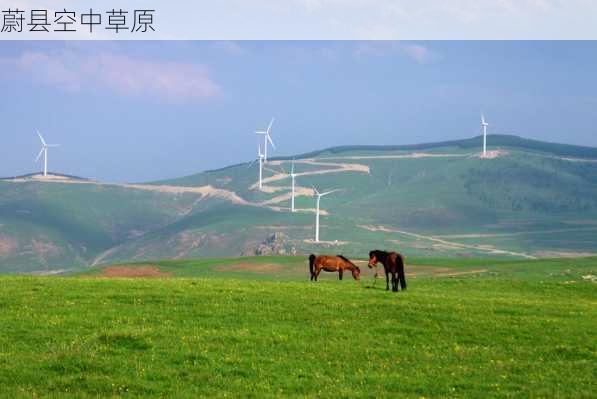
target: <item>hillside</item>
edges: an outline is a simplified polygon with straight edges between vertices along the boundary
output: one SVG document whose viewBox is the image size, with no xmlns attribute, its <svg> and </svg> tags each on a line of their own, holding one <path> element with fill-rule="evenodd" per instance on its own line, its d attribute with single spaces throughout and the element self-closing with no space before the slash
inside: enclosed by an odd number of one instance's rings
<svg viewBox="0 0 597 399">
<path fill-rule="evenodd" d="M 0 272 L 52 272 L 81 268 L 89 265 L 134 260 L 287 253 L 330 252 L 361 256 L 375 247 L 395 248 L 409 255 L 436 256 L 529 258 L 583 255 L 597 252 L 597 149 L 527 140 L 513 136 L 489 136 L 490 157 L 483 159 L 478 156 L 479 138 L 408 146 L 345 146 L 295 156 L 298 213 L 289 213 L 290 157 L 271 159 L 264 172 L 264 191 L 256 189 L 257 165 L 242 164 L 172 180 L 138 184 L 106 184 L 66 176 L 45 180 L 25 177 L 0 181 Z M 314 208 L 313 185 L 323 190 L 338 189 L 342 190 L 322 199 L 321 244 L 313 243 Z"/>
</svg>

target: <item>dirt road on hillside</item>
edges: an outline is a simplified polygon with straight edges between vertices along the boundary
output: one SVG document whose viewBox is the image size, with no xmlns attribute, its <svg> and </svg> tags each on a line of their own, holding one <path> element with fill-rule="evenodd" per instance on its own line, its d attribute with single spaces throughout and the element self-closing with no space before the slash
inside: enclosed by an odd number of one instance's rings
<svg viewBox="0 0 597 399">
<path fill-rule="evenodd" d="M 526 258 L 527 259 L 536 259 L 536 257 L 526 253 L 504 250 L 485 245 L 463 244 L 450 241 L 433 236 L 429 236 L 386 227 L 382 226 L 359 225 L 359 227 L 369 231 L 378 232 L 396 233 L 412 237 L 419 239 L 426 240 L 441 244 L 447 247 L 455 249 L 470 249 L 497 255 L 508 255 Z"/>
</svg>

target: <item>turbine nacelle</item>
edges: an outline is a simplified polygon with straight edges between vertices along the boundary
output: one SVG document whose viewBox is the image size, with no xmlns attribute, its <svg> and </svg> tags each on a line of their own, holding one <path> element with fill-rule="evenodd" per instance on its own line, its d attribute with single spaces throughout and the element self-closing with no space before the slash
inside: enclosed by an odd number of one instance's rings
<svg viewBox="0 0 597 399">
<path fill-rule="evenodd" d="M 321 193 L 313 186 L 312 185 L 313 190 L 314 190 L 317 197 L 320 198 L 326 196 L 335 192 L 339 191 L 339 189 L 336 189 L 332 190 L 322 193 Z"/>
<path fill-rule="evenodd" d="M 271 132 L 273 124 L 276 118 L 272 118 L 268 126 L 267 130 L 264 131 L 262 130 L 255 131 L 255 134 L 262 135 L 264 136 L 264 161 L 267 161 L 267 149 L 268 143 L 269 143 L 275 151 L 276 147 L 271 137 Z"/>
<path fill-rule="evenodd" d="M 39 153 L 34 162 L 38 162 L 42 154 L 44 154 L 44 176 L 47 176 L 48 153 L 48 148 L 54 147 L 58 147 L 61 145 L 59 144 L 48 144 L 43 137 L 39 131 L 37 129 L 37 133 L 42 145 L 42 148 L 41 148 Z"/>
</svg>

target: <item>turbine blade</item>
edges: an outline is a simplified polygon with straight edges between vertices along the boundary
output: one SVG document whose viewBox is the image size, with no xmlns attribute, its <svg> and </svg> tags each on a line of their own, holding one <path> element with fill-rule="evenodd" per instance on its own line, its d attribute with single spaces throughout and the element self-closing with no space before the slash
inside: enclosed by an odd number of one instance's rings
<svg viewBox="0 0 597 399">
<path fill-rule="evenodd" d="M 312 185 L 313 190 L 314 190 L 317 195 L 320 195 L 319 191 L 315 188 L 316 187 Z"/>
<path fill-rule="evenodd" d="M 37 133 L 43 145 L 45 146 L 47 145 L 43 137 L 39 131 L 38 129 L 37 132 Z"/>
<path fill-rule="evenodd" d="M 275 118 L 272 118 L 269 124 L 267 130 L 268 135 L 269 133 L 270 132 L 275 120 Z"/>
<path fill-rule="evenodd" d="M 59 147 L 62 145 L 58 144 L 47 144 L 46 147 Z"/>
<path fill-rule="evenodd" d="M 271 138 L 269 134 L 266 135 L 267 139 L 272 146 L 275 151 L 276 147 Z"/>
<path fill-rule="evenodd" d="M 335 189 L 330 191 L 329 191 L 322 194 L 319 196 L 323 196 L 322 197 L 333 193 L 339 191 L 339 189 Z"/>
<path fill-rule="evenodd" d="M 44 147 L 43 146 L 35 160 L 35 162 L 39 162 L 38 161 L 44 151 Z"/>
</svg>

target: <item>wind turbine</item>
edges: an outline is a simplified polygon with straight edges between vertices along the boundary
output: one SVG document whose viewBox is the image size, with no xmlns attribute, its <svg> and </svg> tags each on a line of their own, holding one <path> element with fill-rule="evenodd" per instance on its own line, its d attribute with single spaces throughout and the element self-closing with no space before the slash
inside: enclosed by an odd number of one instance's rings
<svg viewBox="0 0 597 399">
<path fill-rule="evenodd" d="M 275 151 L 276 148 L 271 138 L 271 132 L 272 126 L 275 120 L 276 119 L 272 118 L 268 126 L 267 130 L 263 131 L 257 131 L 254 133 L 264 135 L 264 162 L 267 162 L 267 155 L 268 141 L 272 146 Z"/>
<path fill-rule="evenodd" d="M 316 216 L 315 237 L 315 242 L 319 244 L 319 229 L 320 209 L 320 202 L 321 198 L 334 192 L 338 191 L 337 189 L 322 193 L 320 193 L 314 186 L 313 188 L 317 196 L 316 205 Z"/>
<path fill-rule="evenodd" d="M 483 132 L 483 157 L 487 156 L 486 155 L 487 134 L 487 128 L 489 125 L 486 121 L 483 114 L 481 114 L 481 125 Z"/>
<path fill-rule="evenodd" d="M 294 172 L 294 159 L 292 162 L 290 177 L 291 176 L 292 185 L 291 183 L 292 188 L 291 201 L 291 212 L 295 212 L 295 181 L 296 175 Z"/>
<path fill-rule="evenodd" d="M 41 156 L 43 152 L 44 155 L 44 177 L 48 176 L 47 175 L 48 157 L 48 148 L 53 147 L 57 147 L 60 145 L 58 144 L 47 144 L 40 132 L 37 129 L 37 133 L 41 141 L 42 145 L 42 147 L 36 159 L 35 158 L 35 162 L 39 162 L 38 161 Z"/>
<path fill-rule="evenodd" d="M 262 183 L 264 155 L 261 151 L 261 147 L 259 143 L 258 146 L 258 158 L 252 161 L 248 168 L 250 168 L 254 163 L 258 161 L 259 163 L 259 189 L 262 190 Z"/>
</svg>

